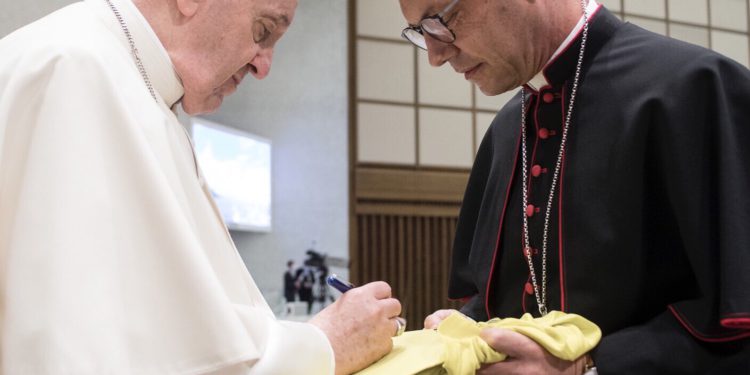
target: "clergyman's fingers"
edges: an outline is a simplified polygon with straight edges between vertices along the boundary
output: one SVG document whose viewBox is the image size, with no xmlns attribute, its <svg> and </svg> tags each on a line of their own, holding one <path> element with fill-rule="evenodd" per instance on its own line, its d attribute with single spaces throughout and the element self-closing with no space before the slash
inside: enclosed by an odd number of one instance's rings
<svg viewBox="0 0 750 375">
<path fill-rule="evenodd" d="M 443 309 L 444 310 L 439 310 L 430 315 L 425 318 L 424 325 L 424 329 L 436 329 L 440 322 L 441 322 L 454 312 L 457 310 Z"/>
<path fill-rule="evenodd" d="M 512 358 L 525 358 L 533 355 L 535 347 L 537 344 L 527 337 L 519 333 L 510 330 L 498 328 L 486 328 L 480 333 L 480 337 L 488 343 L 495 351 L 506 354 Z"/>
</svg>

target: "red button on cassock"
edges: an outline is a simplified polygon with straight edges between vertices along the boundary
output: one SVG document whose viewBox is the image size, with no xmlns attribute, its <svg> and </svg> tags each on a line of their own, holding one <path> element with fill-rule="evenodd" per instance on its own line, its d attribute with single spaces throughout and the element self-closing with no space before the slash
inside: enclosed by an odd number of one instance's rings
<svg viewBox="0 0 750 375">
<path fill-rule="evenodd" d="M 525 285 L 525 292 L 530 295 L 534 293 L 533 286 L 531 283 L 527 282 Z"/>
<path fill-rule="evenodd" d="M 542 172 L 542 167 L 539 165 L 533 165 L 531 169 L 531 173 L 533 177 L 539 177 Z"/>
<path fill-rule="evenodd" d="M 538 137 L 541 139 L 547 139 L 549 136 L 549 130 L 546 128 L 542 128 L 538 130 Z"/>
<path fill-rule="evenodd" d="M 533 216 L 535 212 L 535 208 L 534 205 L 529 204 L 526 208 L 526 214 L 528 217 L 532 217 Z"/>
<path fill-rule="evenodd" d="M 554 95 L 551 93 L 547 93 L 543 94 L 542 98 L 545 103 L 551 103 L 554 99 Z"/>
</svg>

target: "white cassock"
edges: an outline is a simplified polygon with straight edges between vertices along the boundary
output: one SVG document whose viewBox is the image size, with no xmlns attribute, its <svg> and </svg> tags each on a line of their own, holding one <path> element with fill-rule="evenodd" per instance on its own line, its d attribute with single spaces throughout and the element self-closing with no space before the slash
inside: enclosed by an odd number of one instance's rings
<svg viewBox="0 0 750 375">
<path fill-rule="evenodd" d="M 89 0 L 68 6 L 0 40 L 0 367 L 3 374 L 328 374 L 333 372 L 333 352 L 324 334 L 311 324 L 277 321 L 240 258 L 199 173 L 187 134 L 170 109 L 184 93 L 167 53 L 144 18 L 129 0 L 114 1 L 129 28 L 159 100 L 154 102 L 137 68 L 123 31 L 105 0 Z"/>
</svg>

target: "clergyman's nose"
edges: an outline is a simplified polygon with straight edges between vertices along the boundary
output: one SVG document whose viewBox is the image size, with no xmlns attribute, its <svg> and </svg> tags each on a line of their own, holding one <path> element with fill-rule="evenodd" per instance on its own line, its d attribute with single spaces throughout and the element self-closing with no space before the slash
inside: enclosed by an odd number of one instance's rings
<svg viewBox="0 0 750 375">
<path fill-rule="evenodd" d="M 429 36 L 430 35 L 425 35 L 425 41 L 427 48 L 428 58 L 430 65 L 437 67 L 441 66 L 447 62 L 455 53 L 454 52 L 456 48 L 452 44 L 441 42 Z"/>
</svg>

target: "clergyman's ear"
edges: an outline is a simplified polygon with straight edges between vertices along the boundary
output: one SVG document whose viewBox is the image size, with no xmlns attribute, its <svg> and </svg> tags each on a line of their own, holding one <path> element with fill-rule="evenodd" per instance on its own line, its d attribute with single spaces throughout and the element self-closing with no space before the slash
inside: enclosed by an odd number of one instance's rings
<svg viewBox="0 0 750 375">
<path fill-rule="evenodd" d="M 177 7 L 181 14 L 186 17 L 192 17 L 196 12 L 202 0 L 176 0 Z"/>
</svg>

